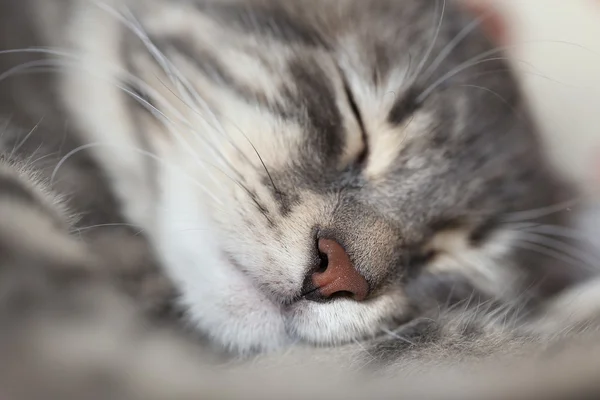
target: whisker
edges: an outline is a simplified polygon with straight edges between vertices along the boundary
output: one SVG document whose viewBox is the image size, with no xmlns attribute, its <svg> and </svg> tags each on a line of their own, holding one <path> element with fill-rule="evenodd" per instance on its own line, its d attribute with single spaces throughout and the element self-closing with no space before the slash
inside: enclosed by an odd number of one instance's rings
<svg viewBox="0 0 600 400">
<path fill-rule="evenodd" d="M 482 53 L 460 64 L 437 80 L 425 90 L 422 93 L 418 98 L 419 101 L 422 101 L 428 97 L 433 91 L 447 80 L 467 69 L 485 62 L 503 60 L 511 60 L 509 57 L 497 57 L 485 59 L 483 58 L 497 54 L 501 54 L 509 50 L 517 48 L 521 46 L 536 44 L 557 44 L 568 45 L 585 50 L 599 57 L 599 54 L 587 48 L 576 43 L 557 40 L 533 40 L 531 41 L 524 41 L 515 44 L 504 46 L 500 46 Z M 553 81 L 559 82 L 559 81 L 551 79 L 543 74 L 534 66 L 530 63 L 522 60 L 514 59 L 512 60 L 526 65 L 538 72 L 541 77 L 545 77 Z"/>
<path fill-rule="evenodd" d="M 511 60 L 507 57 L 496 57 L 481 59 L 476 59 L 479 57 L 473 57 L 475 58 L 460 64 L 448 72 L 438 79 L 421 93 L 417 98 L 417 102 L 423 102 L 430 94 L 447 81 L 462 72 L 468 69 L 481 64 L 494 61 L 507 60 Z M 490 51 L 489 53 L 495 53 L 498 51 Z M 529 63 L 523 62 L 525 64 Z"/>
<path fill-rule="evenodd" d="M 150 54 L 167 75 L 171 81 L 176 87 L 181 95 L 185 98 L 184 104 L 195 110 L 195 115 L 201 117 L 203 121 L 213 128 L 218 130 L 223 134 L 225 131 L 219 120 L 205 100 L 200 96 L 190 83 L 168 58 L 162 53 L 149 37 L 142 25 L 133 14 L 128 7 L 123 7 L 124 11 L 122 13 L 105 3 L 98 1 L 92 1 L 102 10 L 103 10 L 120 22 L 140 39 Z M 194 102 L 200 105 L 203 110 L 210 116 L 214 125 L 208 122 L 203 113 L 193 107 Z M 225 158 L 221 155 L 220 160 L 226 162 Z M 206 143 L 212 146 L 211 142 L 206 141 Z M 203 139 L 202 135 L 196 135 Z"/>
<path fill-rule="evenodd" d="M 167 162 L 154 154 L 150 152 L 137 148 L 131 148 L 98 142 L 91 143 L 80 146 L 67 153 L 57 164 L 52 173 L 50 181 L 54 183 L 57 173 L 64 164 L 67 161 L 74 155 L 85 150 L 97 147 L 112 147 L 121 150 L 128 150 L 150 158 L 151 159 L 168 168 L 174 169 L 196 186 L 200 188 L 218 204 L 223 205 L 222 201 L 211 193 L 204 185 L 192 178 L 180 168 Z"/>
<path fill-rule="evenodd" d="M 425 79 L 429 79 L 433 73 L 437 70 L 441 64 L 460 43 L 474 30 L 479 26 L 484 19 L 488 17 L 487 15 L 478 18 L 473 21 L 461 30 L 444 48 L 437 57 L 427 69 L 424 74 Z"/>
<path fill-rule="evenodd" d="M 282 194 L 276 186 L 271 174 L 266 165 L 262 157 L 254 145 L 243 131 L 231 120 L 225 116 L 221 116 L 222 119 L 226 120 L 234 126 L 238 131 L 248 142 L 250 144 L 267 174 L 275 191 L 281 200 Z M 228 132 L 223 127 L 219 121 L 220 127 L 220 132 L 232 147 L 234 149 L 251 165 L 253 164 L 248 157 L 232 139 Z M 190 108 L 195 114 L 200 116 L 204 121 L 205 119 L 197 110 L 174 93 L 167 85 L 163 83 L 166 89 L 168 90 L 186 106 Z M 235 172 L 239 177 L 242 174 L 234 168 L 230 166 L 230 169 Z"/>
<path fill-rule="evenodd" d="M 87 69 L 71 60 L 78 60 L 77 56 L 66 52 L 41 48 L 39 49 L 26 49 L 26 52 L 37 52 L 67 58 L 67 60 L 40 60 L 15 67 L 0 76 L 0 80 L 29 66 L 38 66 L 42 65 L 69 68 L 76 68 L 83 69 L 90 74 L 108 81 L 113 85 L 121 90 L 125 93 L 133 98 L 143 106 L 168 129 L 171 134 L 181 143 L 183 148 L 199 163 L 203 163 L 196 155 L 180 133 L 173 130 L 174 122 L 165 115 L 166 114 L 142 97 L 128 88 L 103 75 L 98 77 L 98 71 L 94 71 Z M 178 122 L 184 123 L 190 130 L 194 130 L 191 124 L 161 95 L 150 87 L 147 83 L 125 71 L 118 71 L 122 75 L 136 86 L 141 87 L 145 90 L 147 94 L 173 114 L 178 118 Z M 217 160 L 224 161 L 229 170 L 236 172 L 235 168 L 225 160 L 217 150 L 212 152 Z M 210 142 L 205 143 L 212 146 Z M 212 176 L 209 177 L 214 180 Z"/>
<path fill-rule="evenodd" d="M 28 49 L 21 49 L 4 51 L 5 53 L 22 52 L 33 52 L 65 58 L 66 60 L 51 60 L 46 59 L 27 62 L 12 68 L 0 75 L 0 81 L 24 69 L 33 67 L 46 66 L 78 67 L 83 70 L 84 67 L 74 63 L 74 61 L 81 61 L 81 57 L 76 54 L 54 49 L 36 48 L 30 48 Z M 153 98 L 162 102 L 169 107 L 169 111 L 175 114 L 181 121 L 186 120 L 166 99 L 153 89 L 144 81 L 126 71 L 119 69 L 118 72 L 119 75 L 125 75 L 126 79 L 139 86 Z M 133 96 L 143 104 L 156 111 L 159 111 L 164 118 L 166 116 L 146 100 L 137 95 Z M 90 69 L 85 69 L 88 72 L 97 72 Z M 128 95 L 133 93 L 129 90 L 127 90 Z M 121 86 L 116 86 L 121 89 L 125 89 Z M 70 64 L 68 60 L 72 60 Z"/>
<path fill-rule="evenodd" d="M 75 233 L 82 233 L 82 232 L 98 228 L 105 227 L 129 227 L 139 229 L 141 230 L 136 234 L 142 233 L 145 229 L 141 227 L 138 225 L 127 223 L 106 223 L 104 224 L 98 224 L 89 226 L 81 227 L 77 227 L 73 229 L 74 234 Z"/>
<path fill-rule="evenodd" d="M 150 53 L 165 72 L 171 81 L 177 86 L 179 93 L 186 99 L 183 99 L 173 93 L 169 87 L 161 82 L 177 98 L 190 109 L 208 125 L 222 134 L 239 153 L 244 154 L 233 142 L 222 125 L 219 119 L 205 100 L 198 93 L 193 86 L 175 66 L 156 46 L 150 39 L 141 24 L 129 9 L 125 7 L 128 18 L 118 13 L 118 11 L 104 4 L 100 4 L 100 7 L 115 17 L 133 32 L 144 44 Z M 239 175 L 239 172 L 217 151 L 215 152 L 214 146 L 211 142 L 206 140 L 202 135 L 195 136 L 203 139 L 204 143 L 210 146 L 212 152 L 220 161 L 225 163 L 229 170 Z M 198 104 L 211 118 L 212 123 L 205 118 L 204 114 L 191 105 Z"/>
<path fill-rule="evenodd" d="M 532 71 L 519 68 L 513 66 L 512 68 L 503 68 L 476 73 L 469 76 L 471 78 L 478 78 L 484 76 L 498 73 L 511 72 L 518 72 L 522 74 L 528 75 L 543 79 L 550 82 L 562 85 L 566 87 L 575 88 L 580 88 L 580 86 L 573 84 L 568 83 L 551 77 L 539 72 Z M 518 61 L 524 64 L 529 64 L 523 61 Z"/>
<path fill-rule="evenodd" d="M 249 139 L 246 135 L 244 135 L 253 149 L 261 163 L 272 185 L 280 200 L 281 202 L 282 198 L 282 194 L 276 185 L 273 179 L 271 174 L 268 169 L 263 159 L 258 151 L 254 145 Z"/>
<path fill-rule="evenodd" d="M 590 244 L 594 244 L 586 232 L 574 229 L 556 225 L 536 224 L 530 224 L 520 228 L 516 227 L 517 230 L 521 229 L 530 232 L 555 236 L 567 238 L 589 243 Z"/>
<path fill-rule="evenodd" d="M 29 71 L 38 67 L 46 67 L 50 64 L 51 60 L 45 59 L 40 60 L 36 60 L 23 63 L 13 67 L 0 74 L 0 82 L 11 76 L 16 75 L 20 73 L 25 71 Z M 31 52 L 27 48 L 27 52 Z M 42 53 L 46 53 L 45 51 Z"/>
<path fill-rule="evenodd" d="M 540 218 L 554 214 L 564 211 L 569 211 L 582 200 L 578 198 L 574 198 L 563 202 L 548 206 L 530 210 L 524 211 L 520 211 L 507 214 L 508 215 L 503 218 L 503 222 L 522 222 L 534 220 Z"/>
<path fill-rule="evenodd" d="M 545 255 L 560 261 L 564 262 L 568 265 L 576 267 L 582 267 L 582 264 L 578 262 L 570 256 L 562 253 L 553 249 L 548 248 L 537 244 L 524 241 L 515 241 L 512 245 L 519 248 L 536 252 L 540 254 Z"/>
<path fill-rule="evenodd" d="M 98 5 L 110 14 L 116 17 L 138 37 L 144 44 L 150 53 L 175 85 L 179 88 L 180 94 L 187 98 L 186 101 L 190 106 L 194 101 L 201 106 L 208 114 L 216 126 L 220 127 L 220 131 L 225 132 L 219 120 L 207 103 L 197 92 L 191 84 L 156 46 L 152 41 L 144 30 L 141 24 L 127 7 L 124 7 L 129 19 L 118 13 L 118 11 L 104 4 Z M 199 113 L 198 114 L 204 118 L 203 114 Z"/>
<path fill-rule="evenodd" d="M 452 298 L 454 295 L 455 290 L 456 286 L 456 283 L 452 284 L 452 285 L 444 303 L 444 304 L 443 308 L 446 309 L 449 307 L 452 300 Z"/>
<path fill-rule="evenodd" d="M 58 163 L 54 169 L 50 180 L 51 184 L 55 182 L 56 176 L 59 170 L 66 161 L 75 154 L 81 151 L 95 147 L 113 147 L 122 150 L 129 150 L 150 158 L 155 161 L 168 168 L 173 169 L 180 173 L 189 181 L 204 191 L 217 205 L 224 206 L 224 203 L 202 184 L 193 178 L 178 167 L 165 161 L 154 154 L 139 148 L 132 148 L 107 144 L 105 143 L 97 142 L 80 146 L 65 155 Z M 216 171 L 222 174 L 242 189 L 253 201 L 257 202 L 249 189 L 240 182 L 231 177 L 217 167 L 208 163 L 205 165 L 215 168 Z M 272 221 L 268 215 L 263 214 L 272 224 Z M 258 208 L 263 208 L 260 204 L 257 203 Z M 223 208 L 219 211 L 226 212 Z"/>
<path fill-rule="evenodd" d="M 366 348 L 360 341 L 354 338 L 353 341 L 364 353 L 370 357 L 371 361 L 366 364 L 367 365 L 372 361 L 376 360 L 376 359 Z"/>
<path fill-rule="evenodd" d="M 499 264 L 500 262 L 491 258 L 486 259 L 486 258 L 478 254 L 473 254 L 469 257 L 464 257 L 460 255 L 456 255 L 448 254 L 456 263 L 466 265 L 478 274 L 481 278 L 485 280 L 486 284 L 493 283 L 498 283 L 498 275 L 501 271 Z M 479 265 L 488 265 L 493 263 L 495 265 L 492 267 L 498 271 L 493 271 L 486 267 L 482 268 Z M 502 297 L 506 297 L 504 292 L 498 292 L 499 287 L 495 287 L 496 293 Z M 505 284 L 502 290 L 511 290 L 510 285 Z"/>
<path fill-rule="evenodd" d="M 210 141 L 206 139 L 203 135 L 194 135 L 195 138 L 201 140 L 203 144 L 207 145 L 210 150 L 212 155 L 223 164 L 227 168 L 232 172 L 240 175 L 239 171 L 235 168 L 232 165 L 221 153 L 217 147 Z M 209 123 L 201 114 L 201 113 L 190 104 L 184 100 L 171 90 L 164 82 L 157 78 L 160 83 L 176 98 L 186 107 L 190 109 L 195 115 L 200 117 L 209 127 L 214 129 L 214 126 Z M 226 133 L 224 135 L 228 136 Z"/>
<path fill-rule="evenodd" d="M 392 337 L 399 340 L 409 344 L 413 346 L 416 346 L 416 344 L 408 339 L 395 332 L 385 328 L 382 328 L 382 331 L 391 337 Z"/>
<path fill-rule="evenodd" d="M 514 115 L 518 117 L 519 116 L 519 112 L 502 96 L 495 91 L 483 86 L 467 84 L 461 84 L 463 85 L 459 85 L 459 87 L 472 88 L 482 90 L 487 92 L 491 94 L 497 98 L 504 103 L 507 107 L 511 109 Z"/>
<path fill-rule="evenodd" d="M 169 119 L 166 115 L 150 102 L 128 88 L 113 82 L 115 86 L 133 98 L 141 104 L 166 126 L 173 135 L 180 137 L 180 135 L 172 130 L 173 121 Z M 192 153 L 198 162 L 211 166 L 231 180 L 243 190 L 256 204 L 261 210 L 262 207 L 256 200 L 249 189 L 246 188 L 240 181 L 233 178 L 217 167 L 199 159 Z M 53 172 L 51 181 L 54 181 L 58 170 L 67 159 L 76 153 L 85 149 L 102 145 L 111 147 L 110 144 L 95 143 L 82 146 L 72 151 L 61 160 Z M 67 67 L 71 67 L 75 64 L 70 64 L 65 60 L 42 60 L 30 64 L 34 66 L 45 65 Z M 77 58 L 71 54 L 54 50 L 40 49 L 34 51 L 64 57 Z M 172 108 L 166 100 L 156 92 L 149 87 L 145 87 L 147 93 L 160 102 Z M 127 77 L 140 86 L 147 86 L 147 84 L 136 77 L 132 76 Z M 236 173 L 235 168 L 228 163 L 229 169 Z M 210 194 L 217 203 L 222 204 L 222 203 Z M 180 113 L 179 115 L 180 119 L 185 119 Z M 144 153 L 141 149 L 136 149 L 136 151 Z M 15 70 L 4 73 L 7 75 Z M 266 218 L 270 220 L 268 216 L 263 213 Z M 209 176 L 214 180 L 213 174 Z M 190 147 L 185 145 L 184 140 L 184 148 Z M 174 110 L 177 117 L 178 113 Z M 201 185 L 206 192 L 207 190 Z M 221 160 L 226 160 L 222 157 Z"/>
<path fill-rule="evenodd" d="M 43 120 L 43 116 L 36 124 L 20 142 L 14 146 L 12 151 L 11 152 L 9 157 L 12 158 L 21 148 L 31 136 L 38 128 Z"/>
<path fill-rule="evenodd" d="M 33 159 L 34 155 L 37 154 L 40 149 L 41 149 L 42 145 L 41 145 L 28 157 L 27 164 L 28 165 L 33 166 L 45 159 L 48 158 L 54 157 L 59 155 L 59 152 L 52 152 L 41 156 L 35 159 Z"/>
<path fill-rule="evenodd" d="M 439 36 L 444 19 L 446 7 L 446 0 L 443 0 L 441 13 L 439 21 L 436 28 L 432 42 L 428 48 L 423 58 L 418 65 L 416 69 L 412 79 L 410 80 L 411 84 L 417 81 L 426 63 L 429 59 L 434 49 Z M 437 11 L 439 8 L 439 2 L 436 2 L 436 9 L 434 15 L 437 15 Z"/>
<path fill-rule="evenodd" d="M 525 231 L 521 231 L 519 234 L 520 239 L 525 240 L 526 242 L 538 244 L 550 249 L 556 250 L 570 256 L 574 259 L 580 261 L 589 267 L 600 265 L 600 258 L 591 256 L 586 256 L 585 251 L 567 243 L 538 234 Z"/>
</svg>

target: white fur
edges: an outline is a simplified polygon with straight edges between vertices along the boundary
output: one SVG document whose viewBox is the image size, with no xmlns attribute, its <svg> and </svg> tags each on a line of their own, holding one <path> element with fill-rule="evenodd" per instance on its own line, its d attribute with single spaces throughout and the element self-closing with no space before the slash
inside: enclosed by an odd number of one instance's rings
<svg viewBox="0 0 600 400">
<path fill-rule="evenodd" d="M 288 342 L 283 319 L 280 309 L 255 287 L 250 279 L 225 259 L 221 249 L 223 244 L 211 222 L 204 204 L 195 187 L 178 172 L 169 168 L 163 168 L 161 175 L 161 202 L 159 207 L 158 228 L 152 235 L 160 257 L 182 292 L 182 303 L 188 307 L 188 314 L 192 322 L 204 331 L 209 332 L 212 338 L 226 346 L 235 348 L 243 351 L 256 349 L 269 350 L 282 346 Z"/>
<path fill-rule="evenodd" d="M 106 12 L 100 12 L 97 8 L 86 3 L 74 5 L 72 23 L 64 33 L 75 55 L 75 67 L 66 71 L 61 87 L 62 97 L 66 105 L 73 113 L 74 125 L 89 135 L 89 141 L 93 146 L 91 150 L 99 160 L 109 178 L 114 184 L 115 193 L 123 203 L 126 215 L 131 215 L 134 221 L 144 222 L 144 226 L 152 226 L 150 201 L 151 195 L 150 179 L 147 175 L 147 167 L 143 156 L 131 150 L 140 148 L 141 144 L 136 141 L 135 128 L 127 111 L 124 95 L 120 89 L 110 82 L 115 79 L 123 68 L 120 61 L 120 41 L 124 28 L 122 24 Z"/>
</svg>

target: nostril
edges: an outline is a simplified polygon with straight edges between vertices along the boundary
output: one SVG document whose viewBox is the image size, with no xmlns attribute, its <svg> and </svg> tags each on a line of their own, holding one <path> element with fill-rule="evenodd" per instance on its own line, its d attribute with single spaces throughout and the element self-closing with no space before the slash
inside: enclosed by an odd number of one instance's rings
<svg viewBox="0 0 600 400">
<path fill-rule="evenodd" d="M 313 300 L 328 300 L 342 297 L 351 298 L 358 301 L 362 301 L 368 296 L 369 288 L 368 282 L 354 267 L 346 251 L 340 244 L 333 240 L 327 239 L 319 239 L 318 244 L 321 262 L 318 270 L 312 273 L 310 278 L 313 289 L 311 296 L 306 298 Z"/>
<path fill-rule="evenodd" d="M 355 297 L 354 293 L 347 291 L 340 291 L 335 293 L 329 297 L 330 299 L 343 298 L 351 298 L 351 299 Z"/>
<path fill-rule="evenodd" d="M 329 260 L 327 254 L 323 253 L 324 252 L 319 252 L 320 263 L 318 269 L 314 272 L 318 273 L 322 273 L 326 271 L 328 266 Z"/>
</svg>

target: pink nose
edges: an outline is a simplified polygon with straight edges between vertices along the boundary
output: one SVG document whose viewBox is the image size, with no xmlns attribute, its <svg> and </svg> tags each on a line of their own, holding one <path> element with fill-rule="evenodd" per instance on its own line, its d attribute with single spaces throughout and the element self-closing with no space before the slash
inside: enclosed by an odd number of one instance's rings
<svg viewBox="0 0 600 400">
<path fill-rule="evenodd" d="M 365 300 L 369 292 L 369 286 L 366 280 L 354 267 L 347 253 L 341 245 L 334 240 L 326 239 L 319 239 L 318 244 L 319 251 L 327 257 L 327 262 L 326 269 L 322 272 L 315 272 L 312 276 L 312 282 L 314 286 L 319 292 L 322 297 L 327 298 L 344 295 L 352 298 L 357 301 L 361 301 Z"/>
</svg>

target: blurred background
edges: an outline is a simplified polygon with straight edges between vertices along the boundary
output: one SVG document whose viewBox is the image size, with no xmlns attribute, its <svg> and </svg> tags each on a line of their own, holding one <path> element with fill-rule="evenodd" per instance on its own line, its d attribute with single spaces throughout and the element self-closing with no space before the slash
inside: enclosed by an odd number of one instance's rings
<svg viewBox="0 0 600 400">
<path fill-rule="evenodd" d="M 466 0 L 479 8 L 497 14 L 496 18 L 489 19 L 490 23 L 503 24 L 502 29 L 492 26 L 491 33 L 501 32 L 497 40 L 505 45 L 515 71 L 521 80 L 545 139 L 546 145 L 556 164 L 566 177 L 576 182 L 589 194 L 596 198 L 600 195 L 600 0 Z"/>
</svg>

